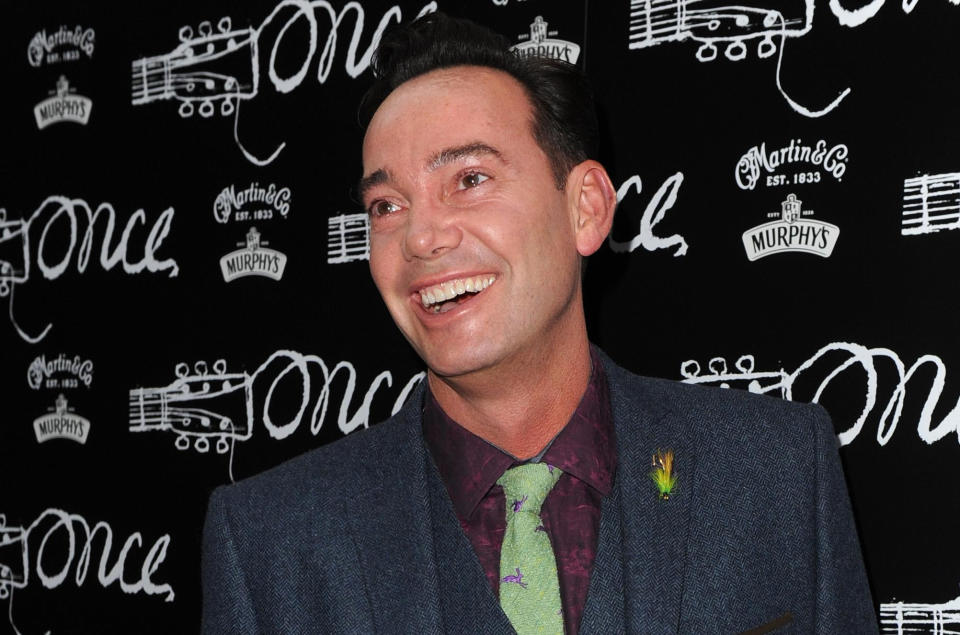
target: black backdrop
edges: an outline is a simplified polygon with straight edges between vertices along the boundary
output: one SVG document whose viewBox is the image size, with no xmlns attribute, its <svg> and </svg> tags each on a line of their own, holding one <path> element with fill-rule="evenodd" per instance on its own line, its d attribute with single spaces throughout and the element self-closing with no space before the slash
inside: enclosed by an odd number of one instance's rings
<svg viewBox="0 0 960 635">
<path fill-rule="evenodd" d="M 471 2 L 210 0 L 159 5 L 14 1 L 0 19 L 0 51 L 5 75 L 0 164 L 0 391 L 4 405 L 0 420 L 0 633 L 190 632 L 200 621 L 199 542 L 206 500 L 212 487 L 245 477 L 386 417 L 420 378 L 421 365 L 391 323 L 368 277 L 364 217 L 350 190 L 361 172 L 356 105 L 369 82 L 368 55 L 383 26 L 436 7 L 486 23 L 517 42 L 521 54 L 575 56 L 594 80 L 604 129 L 603 157 L 622 199 L 610 244 L 592 258 L 586 281 L 591 337 L 620 363 L 637 372 L 824 403 L 834 418 L 877 608 L 888 633 L 913 620 L 920 632 L 959 626 L 960 558 L 956 459 L 960 384 L 948 370 L 960 362 L 951 270 L 960 228 L 957 34 L 960 8 L 950 1 L 756 0 L 739 4 L 708 0 L 476 0 Z"/>
</svg>

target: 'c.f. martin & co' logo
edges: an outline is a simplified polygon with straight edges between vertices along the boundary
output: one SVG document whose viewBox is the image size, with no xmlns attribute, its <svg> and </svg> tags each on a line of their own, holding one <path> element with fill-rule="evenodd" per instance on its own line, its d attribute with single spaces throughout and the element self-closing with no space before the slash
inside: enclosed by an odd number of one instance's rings
<svg viewBox="0 0 960 635">
<path fill-rule="evenodd" d="M 36 105 L 34 111 L 36 122 L 39 129 L 43 129 L 48 126 L 59 122 L 72 121 L 84 125 L 88 122 L 92 107 L 92 102 L 89 98 L 74 94 L 75 90 L 70 88 L 68 81 L 62 74 L 57 82 L 55 91 L 51 91 L 52 96 Z"/>
<path fill-rule="evenodd" d="M 51 439 L 60 438 L 72 440 L 84 445 L 89 435 L 90 425 L 89 420 L 72 412 L 64 395 L 60 394 L 57 398 L 52 413 L 40 417 L 33 422 L 35 432 L 38 443 L 42 443 Z"/>
<path fill-rule="evenodd" d="M 220 260 L 221 270 L 225 281 L 230 282 L 240 277 L 253 276 L 262 276 L 279 281 L 283 274 L 287 259 L 286 255 L 273 249 L 265 248 L 267 241 L 261 241 L 260 234 L 255 227 L 251 227 L 247 234 L 245 243 L 237 243 L 242 248 L 223 256 Z"/>
<path fill-rule="evenodd" d="M 45 29 L 36 33 L 29 43 L 27 53 L 28 61 L 31 66 L 38 67 L 42 64 L 45 56 L 48 64 L 52 63 L 79 60 L 81 51 L 89 58 L 93 56 L 95 41 L 95 31 L 91 28 L 83 29 L 78 25 L 71 31 L 65 25 L 61 25 L 58 30 L 48 35 Z"/>
<path fill-rule="evenodd" d="M 71 359 L 67 358 L 63 353 L 48 361 L 45 355 L 41 355 L 34 359 L 27 370 L 27 379 L 29 387 L 35 390 L 43 388 L 77 388 L 81 383 L 89 389 L 93 378 L 93 362 L 89 360 L 84 360 L 79 356 L 75 356 Z"/>
<path fill-rule="evenodd" d="M 781 212 L 768 214 L 768 217 L 780 217 L 780 219 L 757 226 L 743 233 L 742 238 L 747 257 L 751 261 L 777 253 L 790 252 L 810 253 L 828 258 L 832 253 L 839 235 L 839 227 L 829 223 L 801 218 L 813 215 L 813 211 L 802 209 L 801 201 L 792 193 L 781 204 L 782 208 Z"/>
<path fill-rule="evenodd" d="M 519 36 L 520 42 L 509 49 L 519 56 L 530 56 L 554 58 L 574 64 L 578 61 L 581 46 L 575 43 L 549 37 L 557 35 L 557 31 L 547 31 L 548 24 L 541 16 L 537 16 L 530 26 L 530 33 Z"/>
<path fill-rule="evenodd" d="M 279 187 L 272 182 L 265 187 L 254 181 L 245 189 L 238 190 L 234 184 L 223 189 L 217 197 L 214 203 L 213 208 L 215 219 L 220 223 L 227 223 L 231 220 L 238 221 L 254 221 L 269 220 L 274 218 L 274 213 L 283 218 L 287 218 L 290 208 L 291 190 L 287 187 Z"/>
</svg>

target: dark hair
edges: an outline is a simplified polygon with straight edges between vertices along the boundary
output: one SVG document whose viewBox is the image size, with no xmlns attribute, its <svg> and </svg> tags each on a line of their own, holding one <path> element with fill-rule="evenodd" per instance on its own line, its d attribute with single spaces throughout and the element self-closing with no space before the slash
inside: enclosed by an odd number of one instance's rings
<svg viewBox="0 0 960 635">
<path fill-rule="evenodd" d="M 509 74 L 523 86 L 532 106 L 532 133 L 535 140 L 548 157 L 558 188 L 562 188 L 571 169 L 583 160 L 596 156 L 598 143 L 598 125 L 590 86 L 585 74 L 574 65 L 560 60 L 533 56 L 519 56 L 509 50 L 510 44 L 506 38 L 469 20 L 452 18 L 441 13 L 431 13 L 413 22 L 401 25 L 387 32 L 381 41 L 371 63 L 375 81 L 362 100 L 360 110 L 361 125 L 368 125 L 376 110 L 393 90 L 406 81 L 435 70 L 459 66 L 476 66 L 492 68 Z"/>
</svg>

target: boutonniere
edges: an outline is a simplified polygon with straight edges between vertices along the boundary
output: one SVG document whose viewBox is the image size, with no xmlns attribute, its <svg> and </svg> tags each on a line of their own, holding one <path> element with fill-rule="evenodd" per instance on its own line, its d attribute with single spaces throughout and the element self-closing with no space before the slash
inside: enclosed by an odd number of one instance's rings
<svg viewBox="0 0 960 635">
<path fill-rule="evenodd" d="M 660 499 L 664 500 L 668 500 L 676 485 L 677 478 L 673 473 L 673 466 L 674 454 L 672 450 L 662 451 L 658 448 L 652 457 L 652 465 L 654 469 L 650 474 L 651 479 L 653 480 L 657 487 Z"/>
</svg>

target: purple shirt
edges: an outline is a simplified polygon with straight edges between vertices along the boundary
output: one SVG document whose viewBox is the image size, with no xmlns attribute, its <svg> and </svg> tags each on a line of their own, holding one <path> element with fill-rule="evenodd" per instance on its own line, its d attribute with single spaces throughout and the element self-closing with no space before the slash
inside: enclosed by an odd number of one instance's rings
<svg viewBox="0 0 960 635">
<path fill-rule="evenodd" d="M 614 437 L 607 381 L 600 360 L 591 352 L 593 369 L 588 386 L 573 416 L 552 442 L 540 460 L 563 471 L 562 476 L 548 495 L 541 509 L 541 519 L 551 541 L 557 562 L 560 591 L 566 634 L 578 633 L 596 552 L 601 500 L 611 492 L 616 462 Z M 424 405 L 423 427 L 424 437 L 451 499 L 458 518 L 485 572 L 495 596 L 499 596 L 499 570 L 500 550 L 506 526 L 504 491 L 496 482 L 505 470 L 522 462 L 460 426 L 446 414 L 428 390 Z"/>
</svg>

